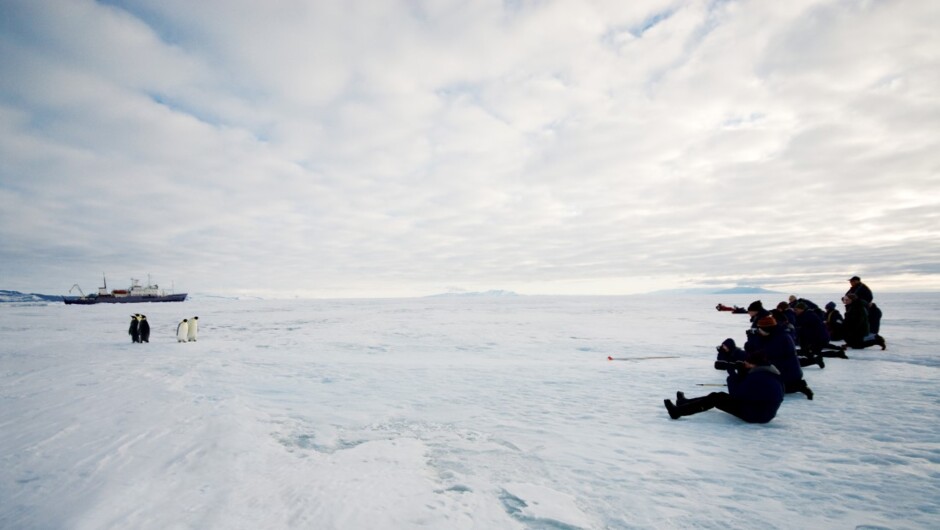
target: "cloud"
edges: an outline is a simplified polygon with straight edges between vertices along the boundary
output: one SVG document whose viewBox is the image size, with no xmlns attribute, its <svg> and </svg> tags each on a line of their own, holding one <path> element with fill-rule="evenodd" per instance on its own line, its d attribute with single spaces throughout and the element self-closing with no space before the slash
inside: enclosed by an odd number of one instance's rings
<svg viewBox="0 0 940 530">
<path fill-rule="evenodd" d="M 9 288 L 54 292 L 101 273 L 139 277 L 144 271 L 191 291 L 276 295 L 367 296 L 426 294 L 451 289 L 613 294 L 651 290 L 676 283 L 803 282 L 841 289 L 846 272 L 860 272 L 886 286 L 937 285 L 938 135 L 939 9 L 930 2 L 636 2 L 341 2 L 85 2 L 7 2 L 0 29 L 0 273 Z"/>
</svg>

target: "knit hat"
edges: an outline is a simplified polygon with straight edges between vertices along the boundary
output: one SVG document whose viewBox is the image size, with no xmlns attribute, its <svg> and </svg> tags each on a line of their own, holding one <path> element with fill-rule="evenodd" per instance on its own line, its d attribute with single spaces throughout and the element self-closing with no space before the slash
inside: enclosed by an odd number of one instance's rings
<svg viewBox="0 0 940 530">
<path fill-rule="evenodd" d="M 830 311 L 836 308 L 836 304 L 833 301 L 829 301 L 825 306 L 826 310 Z"/>
<path fill-rule="evenodd" d="M 803 302 L 798 302 L 795 306 L 794 308 L 797 309 L 802 310 L 806 310 L 807 307 L 805 303 Z"/>
<path fill-rule="evenodd" d="M 747 311 L 761 311 L 764 309 L 760 300 L 758 300 L 753 302 L 748 306 Z"/>
<path fill-rule="evenodd" d="M 760 328 L 772 328 L 776 326 L 777 322 L 773 316 L 769 315 L 762 318 L 757 321 L 757 326 Z"/>
<path fill-rule="evenodd" d="M 860 281 L 860 277 L 856 275 L 856 276 L 851 277 L 848 281 Z"/>
<path fill-rule="evenodd" d="M 776 309 L 781 310 L 785 310 L 789 308 L 789 304 L 786 302 L 781 301 L 776 307 Z"/>
</svg>

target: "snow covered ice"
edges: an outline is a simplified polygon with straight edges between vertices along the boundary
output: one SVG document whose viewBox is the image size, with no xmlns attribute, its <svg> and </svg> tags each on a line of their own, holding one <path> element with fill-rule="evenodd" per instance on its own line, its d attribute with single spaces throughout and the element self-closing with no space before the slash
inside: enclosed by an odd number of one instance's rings
<svg viewBox="0 0 940 530">
<path fill-rule="evenodd" d="M 681 389 L 691 396 L 713 391 L 726 374 L 712 368 L 716 346 L 727 336 L 743 343 L 748 316 L 714 311 L 716 302 L 743 305 L 758 297 L 771 307 L 787 295 L 584 297 L 481 297 L 369 300 L 230 300 L 196 296 L 184 303 L 122 305 L 0 304 L 0 528 L 311 528 L 364 529 L 387 528 L 782 528 L 940 528 L 940 331 L 940 294 L 877 294 L 889 349 L 849 350 L 850 360 L 829 359 L 825 369 L 804 368 L 816 400 L 790 394 L 772 424 L 752 426 L 717 410 L 671 421 L 661 403 Z M 132 344 L 127 330 L 131 313 L 145 312 L 152 327 L 150 344 Z M 199 342 L 176 343 L 176 323 L 198 314 Z M 822 305 L 842 293 L 801 294 Z M 676 356 L 670 359 L 607 361 L 607 357 Z"/>
</svg>

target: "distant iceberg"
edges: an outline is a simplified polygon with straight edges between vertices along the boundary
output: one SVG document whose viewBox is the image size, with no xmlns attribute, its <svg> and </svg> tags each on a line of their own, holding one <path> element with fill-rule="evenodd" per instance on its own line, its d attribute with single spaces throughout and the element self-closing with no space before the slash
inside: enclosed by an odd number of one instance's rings
<svg viewBox="0 0 940 530">
<path fill-rule="evenodd" d="M 4 290 L 0 290 L 0 303 L 35 303 L 60 302 L 63 300 L 63 296 L 57 295 L 47 295 L 35 293 L 24 293 L 16 291 Z"/>
</svg>

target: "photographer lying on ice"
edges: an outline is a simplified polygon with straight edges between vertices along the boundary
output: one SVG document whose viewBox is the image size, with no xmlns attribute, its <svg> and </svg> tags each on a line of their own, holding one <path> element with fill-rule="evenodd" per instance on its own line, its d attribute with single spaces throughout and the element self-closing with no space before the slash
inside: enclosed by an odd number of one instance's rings
<svg viewBox="0 0 940 530">
<path fill-rule="evenodd" d="M 780 377 L 780 373 L 769 361 L 765 353 L 761 349 L 748 353 L 745 362 L 728 362 L 729 365 L 739 365 L 739 370 L 727 378 L 728 392 L 714 392 L 702 397 L 686 399 L 682 391 L 676 393 L 676 405 L 666 398 L 664 403 L 671 418 L 676 419 L 708 410 L 715 407 L 750 423 L 767 423 L 773 419 L 784 398 L 784 387 Z M 716 361 L 716 368 L 718 363 L 728 361 Z"/>
</svg>

